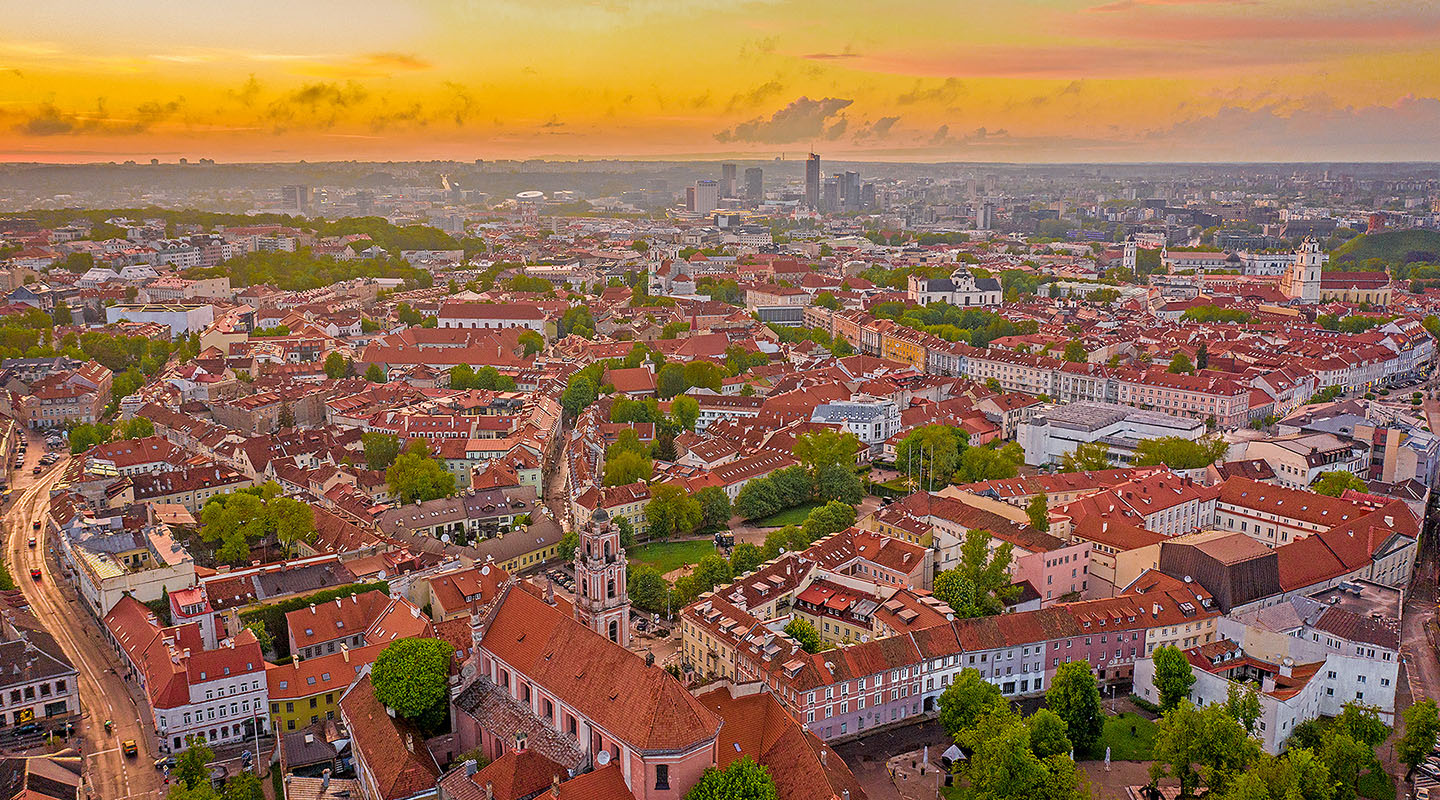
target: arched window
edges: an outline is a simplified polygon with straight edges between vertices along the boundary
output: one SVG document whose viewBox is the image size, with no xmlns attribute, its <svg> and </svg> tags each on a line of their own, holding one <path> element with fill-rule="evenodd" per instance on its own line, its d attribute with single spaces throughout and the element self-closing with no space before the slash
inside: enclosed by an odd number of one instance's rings
<svg viewBox="0 0 1440 800">
<path fill-rule="evenodd" d="M 607 582 L 607 597 L 612 599 L 616 597 L 616 582 L 614 578 L 610 578 Z"/>
<path fill-rule="evenodd" d="M 614 642 L 618 643 L 619 633 L 619 626 L 618 621 L 612 620 L 609 624 L 609 638 Z"/>
</svg>

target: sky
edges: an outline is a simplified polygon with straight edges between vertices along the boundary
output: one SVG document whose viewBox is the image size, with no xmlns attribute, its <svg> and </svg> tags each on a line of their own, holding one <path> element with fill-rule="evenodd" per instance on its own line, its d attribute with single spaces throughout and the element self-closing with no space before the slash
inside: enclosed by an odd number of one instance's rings
<svg viewBox="0 0 1440 800">
<path fill-rule="evenodd" d="M 555 158 L 799 158 L 809 149 L 837 159 L 892 161 L 1120 162 L 1131 161 L 1375 161 L 1440 159 L 1440 3 L 1423 0 L 469 0 L 248 0 L 244 3 L 66 0 L 0 0 L 0 161 L 90 162 L 131 159 L 246 161 Z"/>
</svg>

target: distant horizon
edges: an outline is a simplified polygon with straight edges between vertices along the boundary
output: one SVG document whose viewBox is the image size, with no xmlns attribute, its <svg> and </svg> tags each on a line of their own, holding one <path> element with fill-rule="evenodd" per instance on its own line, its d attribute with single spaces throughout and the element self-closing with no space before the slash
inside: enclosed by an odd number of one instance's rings
<svg viewBox="0 0 1440 800">
<path fill-rule="evenodd" d="M 1400 159 L 1396 160 L 1218 160 L 1086 161 L 990 161 L 966 160 L 896 160 L 844 157 L 827 158 L 823 152 L 819 152 L 822 162 L 882 166 L 993 167 L 1037 168 L 1048 167 L 1309 167 L 1332 166 L 1374 167 L 1385 166 L 1440 166 L 1440 156 L 1433 160 Z M 476 159 L 441 158 L 385 159 L 362 159 L 226 160 L 181 156 L 153 164 L 149 156 L 142 158 L 111 159 L 102 161 L 0 161 L 0 167 L 93 167 L 308 166 L 407 164 L 454 164 L 477 167 Z M 624 156 L 602 157 L 549 155 L 524 158 L 481 158 L 479 166 L 501 163 L 588 164 L 602 163 L 635 164 L 791 164 L 803 167 L 803 158 L 763 158 L 752 155 L 740 156 Z M 186 163 L 180 163 L 178 158 L 188 158 Z"/>
</svg>

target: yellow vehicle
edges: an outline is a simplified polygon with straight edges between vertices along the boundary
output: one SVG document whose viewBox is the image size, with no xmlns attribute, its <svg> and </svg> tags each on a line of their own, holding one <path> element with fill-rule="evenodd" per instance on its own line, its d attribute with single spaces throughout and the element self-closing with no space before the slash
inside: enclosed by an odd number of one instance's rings
<svg viewBox="0 0 1440 800">
<path fill-rule="evenodd" d="M 137 756 L 137 746 L 135 740 L 127 739 L 122 744 L 122 750 L 125 756 L 132 758 Z"/>
</svg>

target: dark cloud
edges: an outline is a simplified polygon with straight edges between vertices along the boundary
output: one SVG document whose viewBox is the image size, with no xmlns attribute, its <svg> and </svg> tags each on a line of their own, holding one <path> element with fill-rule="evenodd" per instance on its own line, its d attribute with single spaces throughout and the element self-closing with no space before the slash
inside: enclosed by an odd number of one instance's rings
<svg viewBox="0 0 1440 800">
<path fill-rule="evenodd" d="M 739 109 L 752 108 L 763 104 L 784 91 L 784 85 L 777 79 L 773 79 L 757 86 L 747 92 L 738 93 L 733 96 L 726 107 L 727 112 Z"/>
<path fill-rule="evenodd" d="M 839 139 L 844 133 L 848 126 L 848 119 L 842 116 L 825 130 L 825 139 L 832 141 Z"/>
<path fill-rule="evenodd" d="M 35 107 L 32 111 L 19 115 L 21 120 L 12 127 L 21 135 L 42 137 L 79 134 L 124 135 L 141 133 L 175 115 L 183 107 L 183 99 L 145 102 L 136 108 L 130 117 L 112 116 L 104 98 L 98 98 L 94 111 L 82 112 L 67 111 L 49 103 Z"/>
<path fill-rule="evenodd" d="M 378 69 L 393 70 L 426 70 L 432 67 L 431 63 L 413 54 L 391 52 L 370 53 L 361 58 L 361 62 L 366 66 Z"/>
<path fill-rule="evenodd" d="M 748 142 L 772 144 L 782 144 L 817 138 L 824 132 L 830 119 L 852 104 L 854 100 L 839 98 L 825 98 L 814 100 L 803 96 L 776 112 L 768 119 L 758 117 L 716 134 L 715 138 L 722 142 Z"/>
<path fill-rule="evenodd" d="M 803 58 L 809 60 L 839 60 L 857 58 L 860 54 L 855 51 L 852 45 L 847 44 L 841 52 L 817 52 L 804 55 Z"/>
<path fill-rule="evenodd" d="M 953 77 L 947 78 L 939 86 L 925 86 L 926 82 L 918 81 L 912 91 L 897 96 L 897 102 L 902 105 L 907 105 L 925 102 L 951 103 L 966 91 L 963 81 Z"/>
</svg>

